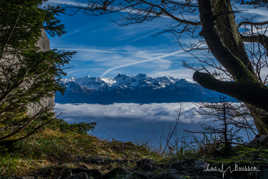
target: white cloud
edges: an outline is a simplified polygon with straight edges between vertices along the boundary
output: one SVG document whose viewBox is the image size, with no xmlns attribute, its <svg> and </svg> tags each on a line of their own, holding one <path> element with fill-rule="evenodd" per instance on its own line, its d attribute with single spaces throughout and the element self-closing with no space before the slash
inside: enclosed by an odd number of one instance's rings
<svg viewBox="0 0 268 179">
<path fill-rule="evenodd" d="M 84 8 L 88 7 L 88 4 L 87 3 L 83 3 L 71 0 L 48 0 L 47 3 L 48 4 L 55 4 L 68 5 L 78 7 L 84 7 Z"/>
<path fill-rule="evenodd" d="M 170 69 L 175 58 L 180 60 L 180 57 L 184 59 L 189 57 L 183 50 L 167 51 L 163 51 L 156 49 L 140 49 L 132 47 L 105 48 L 87 47 L 78 47 L 74 46 L 72 47 L 59 47 L 58 49 L 64 50 L 77 51 L 77 53 L 71 62 L 72 68 L 68 71 L 72 71 L 72 76 L 76 74 L 73 72 L 80 72 L 80 69 L 85 71 L 87 67 L 89 72 L 94 72 L 90 69 L 100 69 L 99 74 L 104 77 L 114 74 L 114 72 L 118 73 L 127 68 L 130 70 L 130 68 L 139 68 L 141 73 L 145 73 L 157 71 L 167 71 Z M 74 66 L 78 63 L 81 65 Z M 82 65 L 79 63 L 83 63 L 85 65 Z"/>
<path fill-rule="evenodd" d="M 267 7 L 259 7 L 261 6 L 254 7 L 254 5 L 241 5 L 237 7 L 237 8 L 239 12 L 237 17 L 240 22 L 243 21 L 259 22 L 263 22 L 268 21 L 268 14 Z M 259 33 L 263 34 L 268 35 L 267 26 L 253 26 L 253 30 L 251 25 L 246 25 L 241 27 L 246 27 L 243 29 L 250 34 L 253 33 Z"/>
<path fill-rule="evenodd" d="M 127 67 L 133 66 L 139 64 L 145 63 L 158 61 L 165 62 L 163 59 L 168 57 L 173 56 L 184 53 L 184 51 L 182 50 L 178 50 L 173 52 L 162 54 L 157 56 L 154 54 L 150 54 L 150 55 L 144 51 L 143 51 L 136 53 L 136 57 L 138 58 L 142 58 L 146 60 L 142 60 L 136 61 L 129 63 L 124 63 L 118 66 L 113 67 L 105 71 L 101 76 L 103 77 L 109 73 L 115 70 L 116 70 Z"/>
<path fill-rule="evenodd" d="M 112 50 L 108 50 L 93 48 L 79 48 L 75 47 L 77 48 L 58 48 L 56 49 L 70 51 L 75 51 L 79 53 L 92 53 L 90 54 L 94 53 L 92 54 L 97 53 L 103 53 L 101 54 L 106 53 L 111 54 L 116 53 L 116 52 Z"/>
<path fill-rule="evenodd" d="M 150 104 L 145 104 L 143 105 L 131 103 L 118 103 L 109 105 L 89 104 L 56 104 L 55 109 L 57 113 L 63 113 L 60 117 L 69 122 L 96 122 L 97 124 L 96 128 L 90 133 L 100 138 L 111 140 L 114 139 L 124 141 L 129 141 L 142 144 L 146 143 L 156 148 L 160 146 L 158 145 L 165 142 L 168 132 L 174 127 L 177 115 L 177 111 L 181 104 L 184 111 L 179 121 L 177 129 L 175 133 L 175 137 L 183 137 L 184 133 L 184 129 L 196 129 L 200 127 L 198 122 L 201 122 L 197 113 L 193 112 L 196 107 L 194 103 L 190 103 Z M 191 134 L 187 134 L 188 137 Z"/>
<path fill-rule="evenodd" d="M 116 118 L 134 118 L 142 120 L 169 121 L 175 121 L 177 116 L 177 112 L 180 108 L 183 110 L 183 114 L 181 117 L 180 121 L 186 123 L 196 123 L 200 122 L 200 116 L 196 112 L 198 105 L 197 103 L 160 103 L 146 104 L 124 103 L 116 103 L 111 105 L 91 104 L 56 104 L 56 111 L 61 112 L 65 115 L 72 116 L 83 116 L 92 117 L 97 118 L 95 117 Z M 185 118 L 184 113 L 188 115 Z M 189 119 L 190 112 L 192 116 Z"/>
<path fill-rule="evenodd" d="M 119 103 L 109 105 L 91 104 L 56 104 L 55 110 L 58 113 L 62 112 L 61 118 L 69 122 L 96 122 L 97 124 L 95 129 L 91 133 L 96 136 L 105 139 L 114 139 L 124 141 L 129 141 L 139 143 L 148 143 L 155 147 L 159 147 L 159 144 L 165 142 L 167 135 L 176 123 L 177 113 L 181 105 L 182 114 L 178 122 L 177 129 L 174 137 L 177 139 L 186 139 L 190 138 L 191 133 L 187 133 L 183 130 L 200 130 L 200 123 L 207 123 L 212 120 L 207 117 L 199 115 L 197 111 L 199 104 L 197 103 L 167 103 L 149 104 Z"/>
<path fill-rule="evenodd" d="M 243 16 L 246 16 L 248 18 L 252 18 L 256 20 L 257 21 L 266 21 L 268 20 L 267 7 L 257 7 L 257 8 L 251 5 L 242 5 L 244 6 L 239 6 L 238 9 L 241 10 L 242 10 L 240 14 Z"/>
</svg>

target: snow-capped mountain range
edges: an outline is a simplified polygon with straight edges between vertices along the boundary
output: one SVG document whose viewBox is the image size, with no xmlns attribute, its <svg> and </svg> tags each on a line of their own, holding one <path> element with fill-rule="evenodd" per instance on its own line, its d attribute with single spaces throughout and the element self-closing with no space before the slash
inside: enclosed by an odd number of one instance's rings
<svg viewBox="0 0 268 179">
<path fill-rule="evenodd" d="M 66 79 L 62 80 L 63 84 L 66 88 L 64 95 L 56 92 L 56 103 L 78 103 L 101 104 L 124 103 L 161 103 L 184 102 L 212 102 L 219 101 L 219 96 L 223 94 L 212 91 L 206 89 L 197 84 L 189 82 L 184 79 L 174 79 L 176 78 L 166 76 L 154 78 L 147 76 L 144 74 L 139 74 L 135 76 L 130 76 L 122 74 L 119 74 L 112 79 L 97 77 L 87 77 Z M 227 97 L 227 101 L 235 101 L 233 98 Z"/>
</svg>

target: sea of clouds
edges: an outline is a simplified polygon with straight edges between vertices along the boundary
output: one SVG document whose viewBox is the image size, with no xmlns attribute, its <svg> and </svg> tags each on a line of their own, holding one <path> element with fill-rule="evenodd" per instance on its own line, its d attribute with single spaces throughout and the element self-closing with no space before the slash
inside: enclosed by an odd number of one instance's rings
<svg viewBox="0 0 268 179">
<path fill-rule="evenodd" d="M 168 134 L 174 127 L 177 122 L 177 127 L 174 134 L 174 140 L 183 140 L 190 137 L 189 133 L 185 132 L 185 129 L 190 130 L 199 130 L 202 123 L 207 123 L 212 120 L 200 115 L 198 111 L 200 104 L 196 103 L 160 103 L 146 104 L 124 103 L 116 103 L 111 105 L 91 104 L 56 104 L 55 110 L 58 115 L 59 113 L 61 118 L 70 123 L 83 122 L 96 122 L 97 124 L 95 129 L 89 133 L 103 139 L 111 140 L 113 139 L 123 141 L 129 141 L 140 144 L 148 144 L 153 147 L 158 147 L 166 141 Z"/>
</svg>

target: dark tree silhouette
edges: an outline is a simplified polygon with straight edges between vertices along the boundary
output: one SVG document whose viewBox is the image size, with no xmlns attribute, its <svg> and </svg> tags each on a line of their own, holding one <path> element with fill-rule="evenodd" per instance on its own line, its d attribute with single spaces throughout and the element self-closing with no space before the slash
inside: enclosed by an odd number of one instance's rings
<svg viewBox="0 0 268 179">
<path fill-rule="evenodd" d="M 45 33 L 46 30 L 50 35 L 60 35 L 64 33 L 63 26 L 56 17 L 57 14 L 63 13 L 63 9 L 58 7 L 40 7 L 44 0 L 10 0 L 6 1 L 0 1 L 0 144 L 10 144 L 28 137 L 55 118 L 54 112 L 51 109 L 54 103 L 53 98 L 55 91 L 64 89 L 59 82 L 60 78 L 64 74 L 62 66 L 68 62 L 72 54 L 71 52 L 62 52 L 55 50 L 50 50 L 48 40 Z"/>
<path fill-rule="evenodd" d="M 204 141 L 204 145 L 209 145 L 213 142 L 212 144 L 224 153 L 228 154 L 231 150 L 233 144 L 244 144 L 248 142 L 248 141 L 252 139 L 253 135 L 256 135 L 255 129 L 251 127 L 249 120 L 249 114 L 247 110 L 243 105 L 244 104 L 236 103 L 226 102 L 226 97 L 220 96 L 220 103 L 202 103 L 198 111 L 200 115 L 213 121 L 208 123 L 202 124 L 202 130 L 196 131 L 192 131 L 186 130 L 186 132 L 195 133 L 204 135 L 204 139 L 209 139 Z M 245 141 L 243 136 L 247 136 L 249 138 Z"/>
</svg>

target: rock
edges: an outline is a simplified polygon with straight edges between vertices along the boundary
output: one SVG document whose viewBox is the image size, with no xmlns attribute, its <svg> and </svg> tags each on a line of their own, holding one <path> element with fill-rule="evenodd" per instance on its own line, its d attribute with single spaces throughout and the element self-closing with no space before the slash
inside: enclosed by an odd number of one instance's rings
<svg viewBox="0 0 268 179">
<path fill-rule="evenodd" d="M 139 172 L 135 172 L 128 178 L 131 179 L 149 179 L 152 177 L 144 173 Z"/>
<path fill-rule="evenodd" d="M 31 103 L 27 105 L 27 114 L 31 116 L 33 116 L 37 114 L 41 109 L 46 108 L 50 109 L 52 111 L 54 110 L 55 102 L 55 95 L 50 96 L 52 97 L 44 97 L 39 100 L 40 104 L 36 103 L 37 101 L 35 103 Z M 17 66 L 16 68 L 19 69 L 19 64 L 23 65 L 22 64 L 19 59 L 21 58 L 10 56 L 7 52 L 7 55 L 5 55 L 5 58 L 1 58 L 1 69 L 11 67 L 10 69 L 13 69 L 13 67 Z M 43 52 L 49 51 L 50 49 L 50 43 L 47 35 L 44 29 L 42 29 L 40 38 L 37 43 L 36 46 L 40 48 L 38 49 Z M 30 88 L 31 85 L 28 84 L 33 84 L 33 82 L 28 82 L 27 77 L 20 85 L 22 89 L 26 88 L 26 89 Z M 15 73 L 16 75 L 18 71 L 16 70 L 11 70 L 10 73 L 14 75 Z M 4 81 L 2 73 L 3 75 L 2 71 L 0 77 L 2 82 L 3 79 Z"/>
<path fill-rule="evenodd" d="M 94 169 L 90 170 L 86 170 L 88 171 L 86 172 L 90 179 L 90 177 L 91 177 L 95 179 L 101 179 L 102 178 L 102 174 L 98 171 L 100 170 Z"/>
<path fill-rule="evenodd" d="M 59 175 L 58 179 L 63 179 L 73 175 L 72 173 L 72 169 L 69 168 L 61 170 Z"/>
<path fill-rule="evenodd" d="M 99 157 L 77 157 L 74 161 L 81 162 L 89 164 L 107 165 L 113 163 L 124 164 L 130 162 L 135 162 L 132 160 L 121 160 L 117 159 L 113 160 L 109 158 Z"/>
<path fill-rule="evenodd" d="M 190 159 L 192 160 L 184 160 L 175 162 L 171 164 L 169 168 L 175 169 L 179 171 L 181 172 L 179 173 L 185 173 L 185 171 L 194 171 L 192 170 L 200 172 L 201 171 L 206 167 L 206 162 L 205 162 L 201 160 L 194 160 Z"/>
<path fill-rule="evenodd" d="M 162 173 L 162 174 L 154 176 L 154 177 L 151 178 L 153 179 L 185 179 L 185 177 L 177 174 L 171 173 Z"/>
<path fill-rule="evenodd" d="M 136 167 L 136 168 L 148 171 L 149 170 L 154 170 L 158 168 L 154 162 L 153 160 L 147 159 L 143 159 L 138 161 L 137 160 Z"/>
<path fill-rule="evenodd" d="M 190 179 L 223 179 L 221 177 L 211 176 L 194 176 Z"/>
<path fill-rule="evenodd" d="M 187 170 L 195 167 L 195 160 L 184 160 L 180 161 L 177 161 L 171 164 L 170 167 L 170 168 L 175 169 L 179 170 L 177 171 L 184 170 L 186 169 Z"/>
<path fill-rule="evenodd" d="M 67 179 L 89 179 L 88 175 L 86 174 L 88 173 L 82 172 L 81 173 L 75 174 L 66 178 Z"/>
<path fill-rule="evenodd" d="M 111 163 L 111 160 L 106 158 L 100 157 L 90 157 L 88 158 L 80 157 L 76 159 L 77 161 L 86 163 L 99 164 L 107 164 Z"/>
<path fill-rule="evenodd" d="M 168 168 L 167 173 L 172 174 L 177 174 L 179 172 L 175 169 L 169 169 Z"/>
<path fill-rule="evenodd" d="M 194 163 L 194 168 L 199 169 L 199 170 L 202 169 L 202 170 L 205 169 L 206 165 L 207 167 L 207 163 L 201 160 L 196 160 Z"/>
<path fill-rule="evenodd" d="M 268 146 L 268 135 L 256 135 L 256 136 L 249 144 L 248 142 L 248 146 L 253 147 L 259 147 L 257 146 L 263 145 Z"/>
<path fill-rule="evenodd" d="M 32 103 L 28 105 L 27 110 L 28 108 L 28 113 L 30 116 L 34 116 L 36 114 L 43 108 L 47 107 L 51 110 L 53 110 L 55 105 L 55 95 L 54 95 L 50 97 L 44 97 L 40 99 L 40 104 L 42 105 L 37 105 L 36 103 Z M 50 50 L 50 42 L 46 33 L 44 29 L 42 29 L 41 32 L 41 36 L 36 45 L 40 48 L 40 51 L 45 52 Z"/>
<path fill-rule="evenodd" d="M 182 170 L 184 170 L 183 163 L 180 161 L 176 161 L 178 162 L 174 162 L 170 164 L 170 168 L 175 169 L 179 171 Z"/>
<path fill-rule="evenodd" d="M 0 179 L 35 179 L 39 177 L 37 176 L 25 176 L 21 177 L 11 176 L 1 176 L 0 174 Z"/>
<path fill-rule="evenodd" d="M 60 173 L 62 173 L 60 177 L 57 179 L 63 179 L 67 178 L 74 179 L 79 179 L 84 177 L 86 179 L 86 176 L 89 179 L 91 178 L 89 177 L 96 179 L 101 179 L 102 177 L 102 175 L 98 170 L 94 169 L 89 170 L 89 169 L 80 168 L 77 168 L 73 169 L 66 169 L 62 172 Z M 72 177 L 76 177 L 76 178 L 70 178 Z"/>
<path fill-rule="evenodd" d="M 122 179 L 126 178 L 131 175 L 131 173 L 125 169 L 121 168 L 116 168 L 110 171 L 110 172 L 105 175 L 104 175 L 103 179 L 115 179 L 119 178 L 117 179 Z"/>
</svg>

